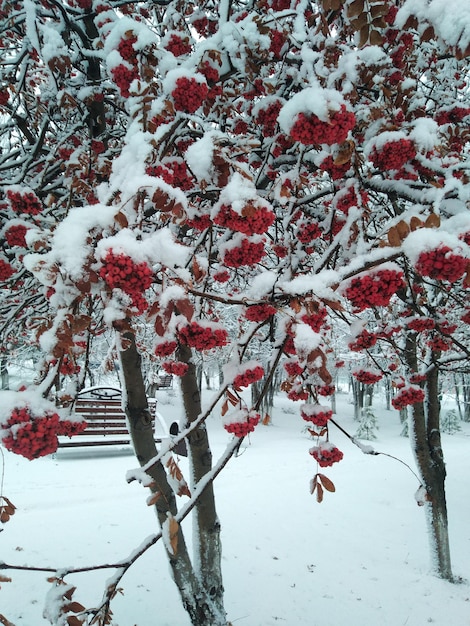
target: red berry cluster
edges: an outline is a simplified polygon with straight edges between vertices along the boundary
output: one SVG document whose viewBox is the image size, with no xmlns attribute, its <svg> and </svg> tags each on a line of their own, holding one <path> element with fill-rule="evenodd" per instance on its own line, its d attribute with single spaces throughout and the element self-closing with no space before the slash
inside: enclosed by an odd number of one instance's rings
<svg viewBox="0 0 470 626">
<path fill-rule="evenodd" d="M 244 315 L 249 321 L 260 322 L 264 321 L 268 319 L 274 315 L 278 311 L 273 305 L 267 304 L 262 304 L 252 305 L 246 308 Z"/>
<path fill-rule="evenodd" d="M 169 374 L 177 376 L 184 376 L 187 372 L 190 366 L 186 363 L 178 361 L 166 361 L 162 363 L 163 369 Z"/>
<path fill-rule="evenodd" d="M 154 352 L 157 357 L 166 357 L 174 353 L 177 347 L 177 341 L 160 341 L 155 347 Z"/>
<path fill-rule="evenodd" d="M 317 238 L 321 237 L 322 233 L 321 229 L 319 228 L 318 223 L 312 221 L 310 222 L 304 222 L 300 224 L 297 233 L 297 238 L 301 243 L 306 244 Z"/>
<path fill-rule="evenodd" d="M 229 267 L 237 268 L 246 265 L 254 265 L 262 259 L 265 253 L 263 242 L 253 242 L 246 238 L 243 238 L 239 246 L 227 249 L 224 254 L 223 262 Z"/>
<path fill-rule="evenodd" d="M 81 368 L 72 359 L 67 356 L 65 356 L 62 361 L 60 368 L 60 373 L 63 375 L 71 375 L 79 373 Z"/>
<path fill-rule="evenodd" d="M 268 207 L 262 206 L 258 206 L 248 203 L 242 210 L 240 214 L 227 205 L 222 205 L 214 219 L 214 222 L 219 225 L 247 235 L 260 234 L 265 233 L 275 220 L 275 214 Z"/>
<path fill-rule="evenodd" d="M 328 172 L 333 180 L 337 180 L 345 177 L 351 166 L 350 161 L 340 165 L 335 164 L 333 157 L 331 155 L 324 159 L 320 165 L 320 169 L 324 171 Z"/>
<path fill-rule="evenodd" d="M 84 431 L 87 426 L 87 422 L 83 421 L 78 421 L 62 420 L 58 423 L 56 432 L 58 436 L 66 436 L 71 437 L 80 433 Z"/>
<path fill-rule="evenodd" d="M 279 99 L 271 102 L 264 108 L 259 109 L 256 116 L 256 123 L 261 126 L 263 136 L 270 137 L 276 133 L 277 121 L 279 113 L 282 107 L 282 103 Z"/>
<path fill-rule="evenodd" d="M 42 417 L 33 417 L 27 407 L 14 409 L 6 423 L 1 425 L 2 429 L 8 433 L 1 438 L 5 448 L 30 460 L 55 452 L 58 446 L 57 433 L 59 422 L 59 415 L 55 413 L 47 413 Z"/>
<path fill-rule="evenodd" d="M 7 262 L 2 259 L 0 259 L 0 281 L 5 281 L 9 279 L 14 273 L 14 270 L 12 266 Z"/>
<path fill-rule="evenodd" d="M 460 317 L 461 321 L 467 324 L 470 324 L 470 310 L 468 310 L 465 314 Z"/>
<path fill-rule="evenodd" d="M 91 151 L 98 155 L 106 151 L 106 147 L 103 141 L 92 140 L 90 146 Z"/>
<path fill-rule="evenodd" d="M 172 53 L 176 57 L 184 55 L 190 53 L 192 48 L 188 38 L 181 38 L 178 34 L 173 33 L 170 38 L 168 42 L 165 46 L 165 49 Z"/>
<path fill-rule="evenodd" d="M 301 407 L 301 416 L 304 421 L 310 422 L 320 427 L 325 427 L 333 415 L 333 411 L 321 405 L 317 404 L 306 404 Z"/>
<path fill-rule="evenodd" d="M 122 96 L 126 98 L 130 97 L 130 85 L 134 80 L 138 79 L 139 75 L 137 67 L 130 68 L 123 64 L 120 64 L 111 69 L 111 73 L 114 81 L 119 88 Z"/>
<path fill-rule="evenodd" d="M 137 309 L 140 314 L 147 308 L 148 304 L 142 295 L 145 290 L 149 288 L 152 283 L 153 272 L 146 262 L 136 263 L 129 257 L 122 253 L 116 254 L 110 249 L 106 255 L 103 265 L 100 270 L 100 275 L 111 289 L 118 288 L 130 296 L 133 304 Z"/>
<path fill-rule="evenodd" d="M 461 122 L 464 118 L 470 115 L 470 108 L 459 107 L 457 106 L 449 110 L 437 112 L 435 116 L 435 120 L 438 125 L 442 125 L 452 123 L 457 123 Z"/>
<path fill-rule="evenodd" d="M 321 386 L 317 386 L 316 389 L 317 393 L 322 396 L 330 396 L 334 394 L 336 389 L 334 385 L 323 385 Z"/>
<path fill-rule="evenodd" d="M 211 324 L 203 325 L 204 323 L 192 322 L 178 330 L 181 342 L 200 351 L 208 350 L 226 345 L 228 340 L 228 332 L 223 328 L 218 328 Z"/>
<path fill-rule="evenodd" d="M 345 291 L 346 298 L 351 301 L 356 311 L 360 311 L 373 306 L 385 306 L 389 304 L 390 299 L 398 290 L 404 286 L 403 276 L 403 272 L 391 269 L 385 269 L 370 273 L 354 278 Z"/>
<path fill-rule="evenodd" d="M 421 332 L 435 328 L 435 320 L 428 318 L 423 317 L 419 318 L 416 318 L 407 322 L 407 327 L 411 330 L 417 332 Z"/>
<path fill-rule="evenodd" d="M 159 176 L 168 184 L 186 191 L 192 188 L 193 184 L 191 176 L 185 162 L 181 159 L 176 159 L 155 167 L 150 166 L 146 169 L 146 173 L 153 176 Z"/>
<path fill-rule="evenodd" d="M 291 0 L 269 0 L 269 7 L 274 11 L 281 11 L 292 8 L 291 7 Z"/>
<path fill-rule="evenodd" d="M 246 418 L 241 421 L 229 423 L 224 424 L 224 427 L 227 432 L 233 434 L 237 437 L 243 437 L 254 431 L 256 427 L 260 420 L 260 414 L 253 412 L 246 412 Z"/>
<path fill-rule="evenodd" d="M 211 227 L 212 223 L 209 215 L 205 214 L 204 215 L 196 216 L 190 219 L 188 218 L 186 221 L 186 225 L 190 228 L 194 228 L 194 229 L 202 232 Z"/>
<path fill-rule="evenodd" d="M 358 198 L 356 191 L 353 186 L 349 186 L 339 192 L 335 197 L 334 205 L 336 209 L 348 215 L 350 207 L 366 206 L 368 202 L 368 194 L 362 190 L 360 193 L 360 198 Z"/>
<path fill-rule="evenodd" d="M 13 211 L 20 214 L 22 213 L 30 215 L 37 215 L 41 213 L 43 209 L 41 202 L 33 192 L 28 192 L 23 194 L 10 190 L 8 190 L 6 194 L 11 207 Z"/>
<path fill-rule="evenodd" d="M 398 170 L 402 168 L 405 163 L 415 158 L 416 154 L 416 149 L 414 144 L 411 140 L 403 138 L 396 141 L 390 141 L 385 144 L 378 150 L 374 147 L 372 152 L 370 158 L 375 167 L 381 170 Z"/>
<path fill-rule="evenodd" d="M 205 37 L 212 35 L 217 31 L 218 21 L 214 20 L 209 20 L 207 16 L 204 16 L 199 18 L 191 20 L 191 24 L 195 29 L 200 36 Z"/>
<path fill-rule="evenodd" d="M 282 51 L 286 40 L 285 32 L 273 29 L 269 34 L 271 42 L 269 50 L 273 55 L 276 59 L 280 59 L 282 55 Z"/>
<path fill-rule="evenodd" d="M 302 374 L 304 370 L 304 368 L 300 365 L 298 361 L 288 361 L 284 363 L 284 368 L 289 376 L 292 377 L 298 376 Z"/>
<path fill-rule="evenodd" d="M 425 379 L 427 378 L 425 374 L 418 374 L 416 373 L 409 376 L 409 382 L 413 384 L 413 385 L 417 385 L 427 380 Z"/>
<path fill-rule="evenodd" d="M 339 111 L 334 111 L 330 112 L 329 121 L 323 121 L 314 114 L 307 115 L 303 112 L 298 114 L 294 123 L 290 130 L 289 134 L 294 140 L 307 145 L 311 145 L 326 144 L 331 145 L 344 142 L 349 132 L 355 126 L 355 117 L 353 113 L 347 111 L 346 106 L 342 105 Z"/>
<path fill-rule="evenodd" d="M 361 370 L 352 373 L 358 382 L 369 385 L 374 384 L 382 379 L 382 374 L 361 369 Z"/>
<path fill-rule="evenodd" d="M 338 448 L 329 442 L 325 442 L 317 446 L 312 447 L 309 452 L 316 460 L 321 467 L 331 466 L 336 462 L 341 461 L 344 455 Z"/>
<path fill-rule="evenodd" d="M 26 234 L 28 229 L 22 223 L 17 225 L 11 225 L 5 233 L 5 239 L 9 246 L 13 246 L 26 247 Z"/>
<path fill-rule="evenodd" d="M 327 317 L 327 312 L 325 308 L 321 307 L 316 313 L 306 314 L 301 317 L 301 321 L 308 325 L 314 332 L 318 333 L 322 328 L 324 324 Z"/>
<path fill-rule="evenodd" d="M 10 95 L 7 89 L 1 89 L 0 92 L 0 106 L 4 106 L 8 102 Z"/>
<path fill-rule="evenodd" d="M 199 69 L 200 73 L 203 74 L 206 79 L 209 83 L 216 83 L 219 79 L 219 71 L 208 61 L 204 61 Z"/>
<path fill-rule="evenodd" d="M 198 81 L 194 78 L 181 77 L 177 79 L 175 87 L 171 94 L 173 99 L 176 110 L 185 112 L 191 114 L 195 112 L 202 104 L 207 97 L 208 93 L 208 87 L 206 83 Z"/>
<path fill-rule="evenodd" d="M 433 250 L 422 252 L 419 256 L 416 265 L 416 270 L 423 276 L 427 276 L 431 278 L 453 282 L 457 281 L 465 273 L 469 259 L 453 253 L 453 250 L 447 246 L 442 245 Z"/>
<path fill-rule="evenodd" d="M 427 341 L 427 345 L 431 348 L 432 351 L 438 352 L 438 351 L 442 352 L 450 350 L 452 346 L 449 340 L 441 336 L 437 335 L 432 337 Z"/>
<path fill-rule="evenodd" d="M 226 270 L 221 270 L 213 275 L 213 279 L 218 282 L 220 283 L 224 283 L 229 281 L 230 277 L 230 273 Z"/>
<path fill-rule="evenodd" d="M 296 385 L 288 392 L 287 396 L 290 400 L 295 401 L 307 401 L 309 397 L 309 392 L 300 385 Z"/>
<path fill-rule="evenodd" d="M 392 399 L 392 405 L 395 409 L 400 410 L 404 408 L 408 405 L 419 403 L 424 401 L 425 397 L 425 393 L 421 388 L 417 387 L 409 387 L 407 388 L 402 388 L 395 398 Z"/>
<path fill-rule="evenodd" d="M 247 387 L 255 382 L 262 379 L 264 375 L 264 369 L 260 365 L 255 367 L 246 369 L 243 373 L 237 375 L 234 379 L 233 384 L 235 388 Z"/>
<path fill-rule="evenodd" d="M 367 329 L 363 329 L 360 334 L 356 336 L 352 342 L 348 344 L 349 349 L 353 351 L 360 351 L 374 346 L 377 341 L 377 337 L 375 333 L 370 333 Z"/>
</svg>

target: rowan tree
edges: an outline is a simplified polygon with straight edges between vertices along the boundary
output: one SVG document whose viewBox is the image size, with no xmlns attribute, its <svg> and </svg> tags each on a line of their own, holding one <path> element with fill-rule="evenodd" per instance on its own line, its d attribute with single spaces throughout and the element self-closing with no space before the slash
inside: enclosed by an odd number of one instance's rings
<svg viewBox="0 0 470 626">
<path fill-rule="evenodd" d="M 150 487 L 176 584 L 192 624 L 226 624 L 220 557 L 220 528 L 211 484 L 248 433 L 258 428 L 263 390 L 253 406 L 246 405 L 240 391 L 264 378 L 266 392 L 277 368 L 284 372 L 283 391 L 299 405 L 299 416 L 312 425 L 314 469 L 341 461 L 343 453 L 332 440 L 332 416 L 325 403 L 334 390 L 328 350 L 331 325 L 338 317 L 350 325 L 349 349 L 366 354 L 368 365 L 355 375 L 365 384 L 389 376 L 399 390 L 392 401 L 396 409 L 409 408 L 421 488 L 418 501 L 428 510 L 436 572 L 451 581 L 444 484 L 445 469 L 439 435 L 438 372 L 468 372 L 470 221 L 468 210 L 468 71 L 470 12 L 464 0 L 455 0 L 452 13 L 442 0 L 340 0 L 185 1 L 45 0 L 35 2 L 2 2 L 0 106 L 2 110 L 1 199 L 2 341 L 12 332 L 24 333 L 42 349 L 43 359 L 33 387 L 9 395 L 2 414 L 2 441 L 9 448 L 37 456 L 37 437 L 22 437 L 43 422 L 51 438 L 42 452 L 49 452 L 63 423 L 72 423 L 74 396 L 84 383 L 92 338 L 107 328 L 114 333 L 134 450 L 143 470 L 134 476 Z M 180 377 L 193 479 L 189 487 L 172 465 L 163 464 L 169 449 L 156 450 L 152 435 L 139 351 L 139 329 L 152 329 L 152 343 L 144 346 L 168 372 Z M 223 385 L 208 411 L 202 412 L 194 355 L 228 348 Z M 213 464 L 204 421 L 222 398 L 224 425 L 235 436 L 223 456 Z M 196 557 L 191 560 L 179 522 L 192 510 L 197 533 Z M 99 608 L 78 613 L 75 623 L 106 623 L 113 589 Z M 319 500 L 332 485 L 313 470 L 312 488 Z M 253 360 L 253 342 L 271 346 L 268 364 Z M 63 611 L 51 623 L 65 619 L 70 598 L 63 594 Z M 178 496 L 190 495 L 189 505 L 177 507 Z M 376 358 L 379 353 L 391 359 L 387 369 Z"/>
</svg>

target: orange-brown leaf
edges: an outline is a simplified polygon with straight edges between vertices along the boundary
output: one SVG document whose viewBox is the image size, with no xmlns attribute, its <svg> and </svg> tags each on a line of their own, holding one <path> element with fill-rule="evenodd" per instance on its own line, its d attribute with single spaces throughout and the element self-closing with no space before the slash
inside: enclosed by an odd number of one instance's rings
<svg viewBox="0 0 470 626">
<path fill-rule="evenodd" d="M 335 488 L 334 484 L 328 477 L 323 474 L 318 474 L 318 476 L 323 486 L 327 491 L 331 492 L 335 492 Z"/>
<path fill-rule="evenodd" d="M 401 244 L 401 240 L 398 231 L 396 227 L 391 227 L 388 232 L 387 235 L 388 240 L 389 244 L 393 247 L 399 247 Z"/>
<path fill-rule="evenodd" d="M 371 30 L 369 38 L 370 44 L 379 46 L 384 43 L 384 38 L 382 34 L 379 31 L 375 30 Z M 374 23 L 375 26 L 379 26 L 381 24 L 378 24 Z"/>
<path fill-rule="evenodd" d="M 317 483 L 316 494 L 316 498 L 318 503 L 320 503 L 323 501 L 323 497 L 324 493 L 322 485 L 319 483 Z"/>
<path fill-rule="evenodd" d="M 400 239 L 401 242 L 409 235 L 410 231 L 410 227 L 406 221 L 402 220 L 396 224 L 396 228 L 398 232 Z"/>
<path fill-rule="evenodd" d="M 437 214 L 433 213 L 431 213 L 428 217 L 425 222 L 425 227 L 428 228 L 438 228 L 440 225 L 440 218 Z"/>
<path fill-rule="evenodd" d="M 168 521 L 168 537 L 171 548 L 173 555 L 177 555 L 178 541 L 179 523 L 172 515 Z"/>
<path fill-rule="evenodd" d="M 148 497 L 146 503 L 147 501 L 147 506 L 152 506 L 160 499 L 162 494 L 159 492 L 155 492 L 155 493 Z"/>
<path fill-rule="evenodd" d="M 364 0 L 355 0 L 348 6 L 347 11 L 347 16 L 351 18 L 352 17 L 356 17 L 363 13 L 364 11 Z"/>
<path fill-rule="evenodd" d="M 418 229 L 422 227 L 423 227 L 423 223 L 421 219 L 416 216 L 413 216 L 410 221 L 410 230 L 413 232 Z"/>
</svg>

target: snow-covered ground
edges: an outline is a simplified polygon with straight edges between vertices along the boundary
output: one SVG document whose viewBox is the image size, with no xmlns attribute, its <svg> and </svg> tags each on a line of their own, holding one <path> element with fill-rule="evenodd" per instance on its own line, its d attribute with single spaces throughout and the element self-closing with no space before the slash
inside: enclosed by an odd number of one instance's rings
<svg viewBox="0 0 470 626">
<path fill-rule="evenodd" d="M 309 493 L 309 482 L 317 467 L 308 450 L 311 445 L 296 405 L 277 395 L 272 426 L 258 426 L 238 458 L 232 460 L 215 484 L 223 533 L 223 558 L 227 611 L 234 626 L 376 626 L 470 625 L 470 588 L 465 579 L 470 577 L 470 500 L 467 495 L 470 472 L 470 425 L 463 423 L 461 432 L 443 437 L 448 473 L 447 483 L 453 570 L 464 582 L 452 585 L 431 575 L 424 514 L 413 498 L 419 483 L 409 469 L 389 457 L 364 455 L 339 432 L 332 431 L 332 439 L 344 452 L 344 461 L 323 471 L 335 482 L 337 492 L 327 493 L 321 505 Z M 125 557 L 157 529 L 153 511 L 145 505 L 146 491 L 136 483 L 126 484 L 125 473 L 137 465 L 131 453 L 93 450 L 86 452 L 63 451 L 55 457 L 30 462 L 5 451 L 4 493 L 17 507 L 16 513 L 0 533 L 0 561 L 57 568 L 115 562 Z M 185 626 L 190 623 L 179 602 L 161 546 L 157 544 L 140 559 L 122 581 L 123 591 L 113 602 L 114 626 Z M 10 571 L 12 582 L 0 583 L 0 613 L 16 625 L 35 626 L 48 623 L 41 617 L 49 585 L 45 573 Z M 386 411 L 379 397 L 374 403 L 380 426 L 375 448 L 398 457 L 415 469 L 408 441 L 400 436 L 401 427 L 396 411 Z M 88 606 L 98 603 L 112 569 L 69 577 L 77 587 L 74 599 Z M 216 415 L 208 423 L 215 456 L 225 448 L 228 436 Z M 339 394 L 337 418 L 352 434 L 356 428 L 347 394 Z M 170 419 L 178 417 L 179 403 L 175 392 L 160 392 L 160 411 Z M 452 408 L 451 400 L 445 400 L 444 409 Z"/>
</svg>

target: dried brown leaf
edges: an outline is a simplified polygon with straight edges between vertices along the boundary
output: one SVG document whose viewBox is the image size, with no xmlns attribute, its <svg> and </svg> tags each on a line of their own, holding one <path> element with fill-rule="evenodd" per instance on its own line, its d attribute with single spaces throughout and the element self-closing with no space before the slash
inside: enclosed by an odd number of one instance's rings
<svg viewBox="0 0 470 626">
<path fill-rule="evenodd" d="M 438 228 L 440 225 L 440 218 L 437 214 L 433 213 L 431 213 L 426 220 L 424 224 L 425 228 Z"/>
<path fill-rule="evenodd" d="M 402 220 L 397 223 L 396 228 L 400 238 L 400 242 L 401 242 L 408 236 L 410 232 L 410 228 L 407 222 L 403 220 Z"/>
<path fill-rule="evenodd" d="M 323 486 L 327 491 L 331 492 L 335 492 L 335 488 L 334 484 L 328 477 L 323 474 L 319 473 L 318 476 Z"/>
<path fill-rule="evenodd" d="M 372 45 L 376 45 L 379 46 L 383 44 L 384 40 L 384 38 L 380 32 L 376 30 L 371 30 L 369 38 L 369 40 Z M 374 26 L 378 26 L 379 24 L 374 23 Z"/>
<path fill-rule="evenodd" d="M 168 519 L 168 537 L 171 548 L 173 555 L 177 555 L 178 542 L 179 524 L 177 520 L 172 516 Z"/>
<path fill-rule="evenodd" d="M 316 498 L 318 503 L 320 503 L 323 501 L 323 497 L 324 493 L 322 485 L 319 483 L 317 483 L 316 494 Z"/>
<path fill-rule="evenodd" d="M 356 17 L 364 13 L 364 0 L 355 0 L 348 6 L 347 11 L 347 16 L 351 18 L 352 17 Z"/>
<path fill-rule="evenodd" d="M 421 219 L 416 216 L 413 216 L 410 221 L 410 230 L 413 232 L 418 229 L 423 227 L 423 223 Z"/>
<path fill-rule="evenodd" d="M 399 247 L 401 244 L 401 240 L 398 231 L 395 227 L 391 227 L 388 232 L 387 235 L 388 240 L 389 244 L 393 247 Z"/>
<path fill-rule="evenodd" d="M 369 26 L 367 23 L 366 25 L 360 28 L 359 44 L 359 48 L 361 48 L 365 46 L 369 40 Z"/>
</svg>

